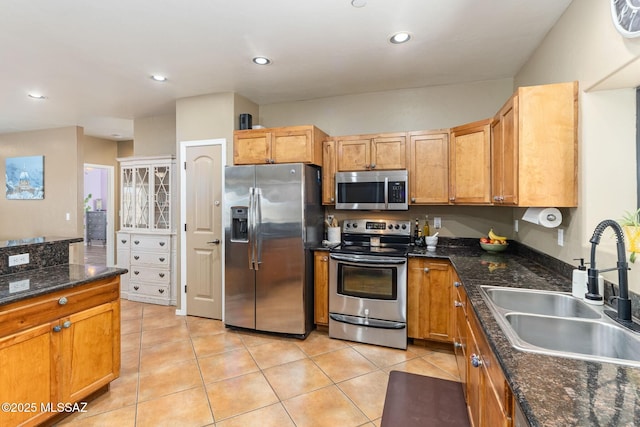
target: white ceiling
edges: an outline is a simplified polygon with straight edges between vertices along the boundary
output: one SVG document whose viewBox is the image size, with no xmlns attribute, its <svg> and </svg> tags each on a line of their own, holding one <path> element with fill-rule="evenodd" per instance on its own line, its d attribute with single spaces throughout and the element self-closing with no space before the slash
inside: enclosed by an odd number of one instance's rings
<svg viewBox="0 0 640 427">
<path fill-rule="evenodd" d="M 572 0 L 367 0 L 363 8 L 354 8 L 349 0 L 1 0 L 0 11 L 0 133 L 78 125 L 84 127 L 85 134 L 113 139 L 132 139 L 133 119 L 174 112 L 176 99 L 202 94 L 233 91 L 259 104 L 265 104 L 349 94 L 514 77 Z M 386 40 L 393 32 L 408 30 L 414 38 L 405 45 L 393 45 Z M 252 56 L 267 55 L 274 63 L 261 67 L 251 64 Z M 169 80 L 163 84 L 150 80 L 150 74 L 165 74 Z M 40 91 L 47 99 L 37 101 L 26 96 L 29 91 Z"/>
</svg>

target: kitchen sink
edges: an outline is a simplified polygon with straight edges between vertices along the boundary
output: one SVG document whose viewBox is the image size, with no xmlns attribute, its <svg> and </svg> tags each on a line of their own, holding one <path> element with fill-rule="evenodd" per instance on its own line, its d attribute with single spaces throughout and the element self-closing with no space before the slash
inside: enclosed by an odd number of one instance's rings
<svg viewBox="0 0 640 427">
<path fill-rule="evenodd" d="M 512 288 L 496 287 L 483 287 L 484 292 L 493 303 L 498 306 L 507 310 L 528 313 L 544 315 L 564 317 L 572 317 L 596 319 L 602 316 L 587 304 L 580 300 L 568 294 L 556 292 L 555 293 L 542 291 Z"/>
<path fill-rule="evenodd" d="M 523 351 L 556 356 L 593 361 L 607 362 L 640 367 L 640 335 L 624 328 L 604 314 L 605 306 L 591 306 L 567 293 L 492 286 L 481 286 L 481 293 L 513 347 Z"/>
</svg>

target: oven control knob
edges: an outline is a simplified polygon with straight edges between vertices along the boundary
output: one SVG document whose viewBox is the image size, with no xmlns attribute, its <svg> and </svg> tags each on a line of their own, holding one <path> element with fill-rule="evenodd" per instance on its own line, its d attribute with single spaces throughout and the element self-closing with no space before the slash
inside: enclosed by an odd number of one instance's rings
<svg viewBox="0 0 640 427">
<path fill-rule="evenodd" d="M 404 224 L 400 227 L 404 230 L 407 228 L 406 225 L 407 224 Z"/>
<path fill-rule="evenodd" d="M 393 224 L 389 224 L 388 227 L 388 229 L 391 229 L 389 230 L 393 229 Z"/>
<path fill-rule="evenodd" d="M 351 224 L 349 223 L 345 223 L 346 228 L 350 228 L 351 226 Z"/>
<path fill-rule="evenodd" d="M 355 222 L 353 225 L 353 228 L 357 228 L 358 226 L 357 222 L 356 224 Z"/>
<path fill-rule="evenodd" d="M 395 226 L 396 231 L 398 228 L 399 230 L 399 226 L 397 223 Z"/>
</svg>

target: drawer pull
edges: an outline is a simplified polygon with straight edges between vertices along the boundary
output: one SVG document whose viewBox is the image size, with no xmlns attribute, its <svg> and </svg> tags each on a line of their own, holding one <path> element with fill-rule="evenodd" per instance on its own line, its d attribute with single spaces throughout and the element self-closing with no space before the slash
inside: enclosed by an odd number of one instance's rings
<svg viewBox="0 0 640 427">
<path fill-rule="evenodd" d="M 122 245 L 123 244 L 127 243 L 127 240 L 123 239 L 121 241 Z"/>
<path fill-rule="evenodd" d="M 134 288 L 133 286 L 134 290 L 137 290 L 135 291 L 139 290 L 139 286 L 134 286 Z"/>
<path fill-rule="evenodd" d="M 160 289 L 158 290 L 160 294 L 163 294 L 164 293 L 164 289 Z"/>
<path fill-rule="evenodd" d="M 160 262 L 164 262 L 165 260 L 165 258 L 164 257 L 160 257 L 159 260 Z"/>
<path fill-rule="evenodd" d="M 60 325 L 55 325 L 57 326 L 53 327 L 53 332 L 60 332 L 62 328 L 61 327 Z"/>
<path fill-rule="evenodd" d="M 429 272 L 429 268 L 424 268 L 423 271 L 424 273 L 428 273 Z"/>
<path fill-rule="evenodd" d="M 455 341 L 454 342 L 454 348 L 462 348 L 463 346 L 463 344 L 459 342 Z"/>
<path fill-rule="evenodd" d="M 66 329 L 70 327 L 71 326 L 71 322 L 69 321 L 65 321 L 62 326 L 62 327 Z"/>
<path fill-rule="evenodd" d="M 165 244 L 165 242 L 159 242 L 159 244 L 162 248 Z"/>
<path fill-rule="evenodd" d="M 137 255 L 135 255 L 134 258 L 135 260 L 139 260 L 140 257 Z"/>
<path fill-rule="evenodd" d="M 474 353 L 470 356 L 471 364 L 473 367 L 477 368 L 483 365 L 483 364 L 482 360 L 480 356 Z"/>
<path fill-rule="evenodd" d="M 135 244 L 137 245 L 141 242 L 139 240 L 135 240 L 134 243 Z"/>
<path fill-rule="evenodd" d="M 165 274 L 163 273 L 159 273 L 159 277 L 164 278 Z"/>
<path fill-rule="evenodd" d="M 459 287 L 461 286 L 461 282 L 457 281 L 454 281 L 454 287 Z"/>
<path fill-rule="evenodd" d="M 139 275 L 139 271 L 134 271 L 135 276 L 136 275 Z"/>
<path fill-rule="evenodd" d="M 464 305 L 464 303 L 456 300 L 454 302 L 454 307 L 463 307 Z"/>
<path fill-rule="evenodd" d="M 61 297 L 58 301 L 58 304 L 61 305 L 66 305 L 68 301 L 69 300 L 65 297 Z"/>
</svg>

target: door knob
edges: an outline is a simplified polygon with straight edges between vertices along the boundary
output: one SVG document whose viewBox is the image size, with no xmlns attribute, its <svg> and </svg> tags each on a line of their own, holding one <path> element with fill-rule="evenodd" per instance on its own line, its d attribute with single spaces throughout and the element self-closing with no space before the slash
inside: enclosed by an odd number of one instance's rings
<svg viewBox="0 0 640 427">
<path fill-rule="evenodd" d="M 206 243 L 209 244 L 219 244 L 220 242 L 220 240 L 219 239 L 215 239 Z"/>
</svg>

